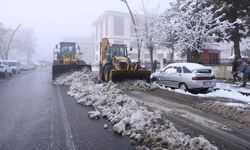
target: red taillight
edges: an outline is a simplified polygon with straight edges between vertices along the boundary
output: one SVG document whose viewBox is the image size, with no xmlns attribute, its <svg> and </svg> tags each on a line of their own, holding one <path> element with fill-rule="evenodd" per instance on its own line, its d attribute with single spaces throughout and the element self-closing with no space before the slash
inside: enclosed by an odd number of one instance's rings
<svg viewBox="0 0 250 150">
<path fill-rule="evenodd" d="M 192 77 L 192 80 L 212 80 L 216 78 L 213 76 L 209 76 L 211 77 Z"/>
</svg>

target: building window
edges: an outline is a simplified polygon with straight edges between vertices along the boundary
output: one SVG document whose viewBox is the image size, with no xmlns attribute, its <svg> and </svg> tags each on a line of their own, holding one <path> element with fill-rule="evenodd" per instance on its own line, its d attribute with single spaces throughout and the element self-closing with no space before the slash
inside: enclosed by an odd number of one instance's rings
<svg viewBox="0 0 250 150">
<path fill-rule="evenodd" d="M 113 44 L 124 44 L 124 41 L 114 40 Z"/>
<path fill-rule="evenodd" d="M 115 16 L 114 17 L 114 35 L 117 36 L 123 36 L 124 34 L 124 18 L 123 17 Z"/>
<path fill-rule="evenodd" d="M 104 38 L 103 37 L 103 23 L 100 23 L 100 39 Z"/>
<path fill-rule="evenodd" d="M 108 36 L 109 30 L 109 19 L 110 18 L 106 17 L 105 22 L 105 36 Z"/>
<path fill-rule="evenodd" d="M 216 53 L 209 53 L 209 59 L 208 57 L 209 60 L 210 65 L 211 64 L 218 63 L 218 54 Z"/>
</svg>

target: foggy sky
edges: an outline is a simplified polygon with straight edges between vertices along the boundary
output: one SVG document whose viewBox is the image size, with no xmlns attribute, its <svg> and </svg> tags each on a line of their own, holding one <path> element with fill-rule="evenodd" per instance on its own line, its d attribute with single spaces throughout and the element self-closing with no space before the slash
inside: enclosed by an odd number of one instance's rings
<svg viewBox="0 0 250 150">
<path fill-rule="evenodd" d="M 24 27 L 29 27 L 33 28 L 36 40 L 36 46 L 35 50 L 40 59 L 52 60 L 52 49 L 58 42 L 64 38 L 69 37 L 87 37 L 94 33 L 94 29 L 91 25 L 96 18 L 106 10 L 111 10 L 124 12 L 128 12 L 126 5 L 120 0 L 0 0 L 0 22 L 6 27 L 15 28 L 19 23 Z M 141 0 L 127 0 L 132 10 L 138 12 L 141 7 Z M 156 3 L 159 2 L 160 4 L 161 10 L 163 10 L 169 6 L 169 2 L 173 2 L 175 0 L 150 0 Z M 147 1 L 148 0 L 144 0 L 146 4 Z"/>
</svg>

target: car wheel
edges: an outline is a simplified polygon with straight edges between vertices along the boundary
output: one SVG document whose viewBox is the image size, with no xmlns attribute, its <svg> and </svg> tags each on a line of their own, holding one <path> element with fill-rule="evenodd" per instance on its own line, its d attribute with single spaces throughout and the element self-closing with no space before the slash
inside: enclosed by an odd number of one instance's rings
<svg viewBox="0 0 250 150">
<path fill-rule="evenodd" d="M 8 72 L 6 70 L 3 75 L 4 78 L 7 78 L 8 76 Z"/>
<path fill-rule="evenodd" d="M 208 92 L 209 88 L 205 88 L 201 89 L 201 92 L 204 93 Z"/>
<path fill-rule="evenodd" d="M 180 83 L 179 85 L 179 89 L 184 90 L 182 91 L 187 91 L 188 89 L 187 85 L 184 83 Z"/>
<path fill-rule="evenodd" d="M 151 79 L 151 83 L 158 81 L 157 80 L 155 77 Z"/>
</svg>

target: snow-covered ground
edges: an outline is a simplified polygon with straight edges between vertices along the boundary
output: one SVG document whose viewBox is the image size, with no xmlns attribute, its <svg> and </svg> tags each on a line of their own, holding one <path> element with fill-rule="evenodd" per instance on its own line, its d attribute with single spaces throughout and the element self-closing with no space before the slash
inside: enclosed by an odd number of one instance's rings
<svg viewBox="0 0 250 150">
<path fill-rule="evenodd" d="M 143 84 L 139 82 L 135 82 L 132 86 L 126 83 L 122 83 L 118 85 L 111 82 L 107 83 L 101 83 L 96 80 L 96 76 L 92 73 L 86 70 L 81 71 L 83 72 L 76 72 L 67 75 L 63 75 L 56 80 L 53 84 L 66 85 L 70 85 L 68 95 L 73 96 L 77 101 L 79 103 L 83 105 L 90 105 L 94 107 L 95 111 L 89 112 L 89 116 L 92 118 L 98 119 L 99 116 L 105 117 L 113 126 L 113 130 L 123 135 L 127 135 L 128 136 L 142 145 L 147 149 L 145 146 L 150 146 L 151 149 L 155 148 L 160 149 L 204 149 L 208 150 L 213 149 L 217 149 L 217 147 L 213 145 L 207 140 L 203 136 L 197 137 L 190 137 L 190 136 L 178 131 L 170 121 L 166 118 L 161 111 L 156 110 L 150 111 L 145 107 L 139 105 L 134 98 L 128 96 L 121 90 L 118 88 L 125 89 L 132 89 L 134 88 L 143 90 L 151 88 L 151 85 Z"/>
<path fill-rule="evenodd" d="M 250 104 L 250 96 L 247 96 L 240 93 L 241 92 L 246 93 L 250 93 L 250 89 L 249 88 L 239 87 L 238 86 L 226 83 L 217 83 L 215 88 L 213 88 L 218 90 L 210 91 L 209 93 L 203 94 L 193 94 L 189 92 L 185 92 L 182 90 L 178 89 L 174 89 L 174 90 L 169 88 L 161 87 L 163 89 L 170 90 L 184 94 L 193 95 L 193 96 L 208 97 L 214 97 L 214 98 L 218 97 L 230 99 L 231 100 L 236 102 L 230 106 L 242 106 L 244 105 L 240 103 Z M 230 104 L 228 104 L 226 102 L 226 105 L 231 105 Z"/>
</svg>

